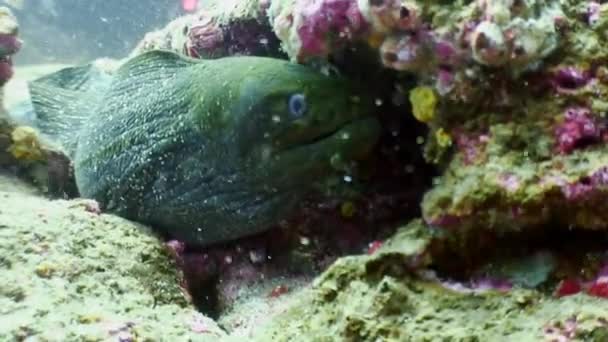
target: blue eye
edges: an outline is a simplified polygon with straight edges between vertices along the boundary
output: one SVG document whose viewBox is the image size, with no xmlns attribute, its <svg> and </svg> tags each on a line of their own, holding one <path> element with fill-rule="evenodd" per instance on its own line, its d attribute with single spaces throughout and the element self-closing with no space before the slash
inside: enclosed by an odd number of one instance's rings
<svg viewBox="0 0 608 342">
<path fill-rule="evenodd" d="M 299 118 L 305 114 L 308 108 L 307 109 L 307 104 L 305 96 L 302 94 L 294 94 L 289 98 L 289 102 L 288 102 L 290 114 L 295 118 Z"/>
</svg>

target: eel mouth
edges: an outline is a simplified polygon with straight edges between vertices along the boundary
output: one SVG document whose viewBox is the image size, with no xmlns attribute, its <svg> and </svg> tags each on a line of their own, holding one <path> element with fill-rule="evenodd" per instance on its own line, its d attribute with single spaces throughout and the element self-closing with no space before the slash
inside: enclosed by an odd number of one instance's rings
<svg viewBox="0 0 608 342">
<path fill-rule="evenodd" d="M 378 141 L 380 136 L 381 128 L 379 121 L 374 116 L 367 116 L 354 119 L 346 122 L 332 130 L 329 130 L 309 139 L 296 142 L 282 151 L 294 155 L 298 155 L 302 162 L 313 163 L 330 158 L 332 155 L 339 154 L 343 157 L 350 159 L 358 159 L 364 157 Z"/>
<path fill-rule="evenodd" d="M 377 129 L 378 123 L 374 117 L 370 116 L 365 116 L 346 121 L 339 126 L 321 133 L 315 136 L 292 143 L 287 149 L 288 150 L 309 147 L 313 147 L 333 142 L 343 142 L 338 145 L 346 144 L 350 140 L 356 141 L 370 135 L 368 134 L 370 130 L 374 131 Z"/>
<path fill-rule="evenodd" d="M 350 121 L 334 129 L 321 134 L 316 136 L 312 138 L 301 142 L 296 145 L 302 146 L 313 145 L 321 142 L 336 135 L 341 131 L 345 130 L 345 127 L 349 125 L 353 121 Z"/>
</svg>

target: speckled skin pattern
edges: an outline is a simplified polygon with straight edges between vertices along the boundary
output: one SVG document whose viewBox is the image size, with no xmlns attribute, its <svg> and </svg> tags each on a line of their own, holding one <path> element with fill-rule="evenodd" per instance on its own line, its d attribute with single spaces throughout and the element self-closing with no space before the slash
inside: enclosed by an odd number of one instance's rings
<svg viewBox="0 0 608 342">
<path fill-rule="evenodd" d="M 287 217 L 299 200 L 310 190 L 313 183 L 324 180 L 333 172 L 330 162 L 333 158 L 352 160 L 365 156 L 377 140 L 380 128 L 375 118 L 371 117 L 372 100 L 353 95 L 352 87 L 344 80 L 319 74 L 305 67 L 274 59 L 255 57 L 233 57 L 207 61 L 186 59 L 170 52 L 152 51 L 132 59 L 116 71 L 107 85 L 99 85 L 76 95 L 69 83 L 45 80 L 31 87 L 41 130 L 58 138 L 74 161 L 77 185 L 82 196 L 95 199 L 108 211 L 162 229 L 172 236 L 194 244 L 206 245 L 254 234 Z M 304 95 L 305 112 L 297 115 L 290 113 L 289 100 L 295 94 Z M 64 106 L 53 107 L 45 95 L 64 99 Z M 53 108 L 62 108 L 63 114 L 49 112 Z"/>
</svg>

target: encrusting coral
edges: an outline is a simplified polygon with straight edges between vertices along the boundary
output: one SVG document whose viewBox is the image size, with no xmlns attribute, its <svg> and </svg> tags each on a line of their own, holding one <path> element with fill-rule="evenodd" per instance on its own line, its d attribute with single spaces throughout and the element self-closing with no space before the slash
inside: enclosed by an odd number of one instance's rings
<svg viewBox="0 0 608 342">
<path fill-rule="evenodd" d="M 436 165 L 440 173 L 421 202 L 422 218 L 401 229 L 387 242 L 371 241 L 368 255 L 340 259 L 315 281 L 311 290 L 301 293 L 301 302 L 282 314 L 257 339 L 285 340 L 305 334 L 318 339 L 347 340 L 470 338 L 487 339 L 502 335 L 507 339 L 585 340 L 602 341 L 607 337 L 607 263 L 604 235 L 585 236 L 608 229 L 608 136 L 606 116 L 608 109 L 608 45 L 604 44 L 608 25 L 608 4 L 596 1 L 538 0 L 417 1 L 411 0 L 302 0 L 236 1 L 208 1 L 201 12 L 184 17 L 145 37 L 133 55 L 155 48 L 169 49 L 196 58 L 214 58 L 238 54 L 280 57 L 317 66 L 335 64 L 353 71 L 360 59 L 370 59 L 391 75 L 389 106 L 377 101 L 381 109 L 409 102 L 413 118 L 407 124 L 423 123 L 428 127 L 427 139 L 415 139 L 424 146 L 425 160 Z M 383 208 L 363 199 L 354 206 L 351 201 L 332 205 L 345 218 L 334 222 L 345 229 L 341 240 L 353 239 L 352 221 L 376 214 Z M 227 254 L 220 246 L 216 264 L 235 254 L 236 272 L 255 273 L 262 253 Z M 305 235 L 304 259 L 310 261 L 325 240 Z M 188 269 L 187 260 L 201 259 L 176 242 L 176 259 Z M 272 294 L 278 296 L 291 290 L 279 285 Z M 41 267 L 40 275 L 50 274 L 49 267 Z M 416 182 L 400 174 L 402 183 Z M 224 275 L 227 283 L 235 284 L 230 275 Z M 426 169 L 410 172 L 413 178 Z"/>
</svg>

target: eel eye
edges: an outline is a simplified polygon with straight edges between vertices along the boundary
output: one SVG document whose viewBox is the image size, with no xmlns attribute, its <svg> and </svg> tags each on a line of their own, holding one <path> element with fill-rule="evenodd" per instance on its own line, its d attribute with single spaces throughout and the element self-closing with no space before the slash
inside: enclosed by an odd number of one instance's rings
<svg viewBox="0 0 608 342">
<path fill-rule="evenodd" d="M 307 109 L 307 104 L 305 96 L 302 94 L 295 94 L 290 96 L 288 104 L 290 113 L 293 118 L 299 118 L 303 116 L 306 112 L 308 108 Z"/>
</svg>

